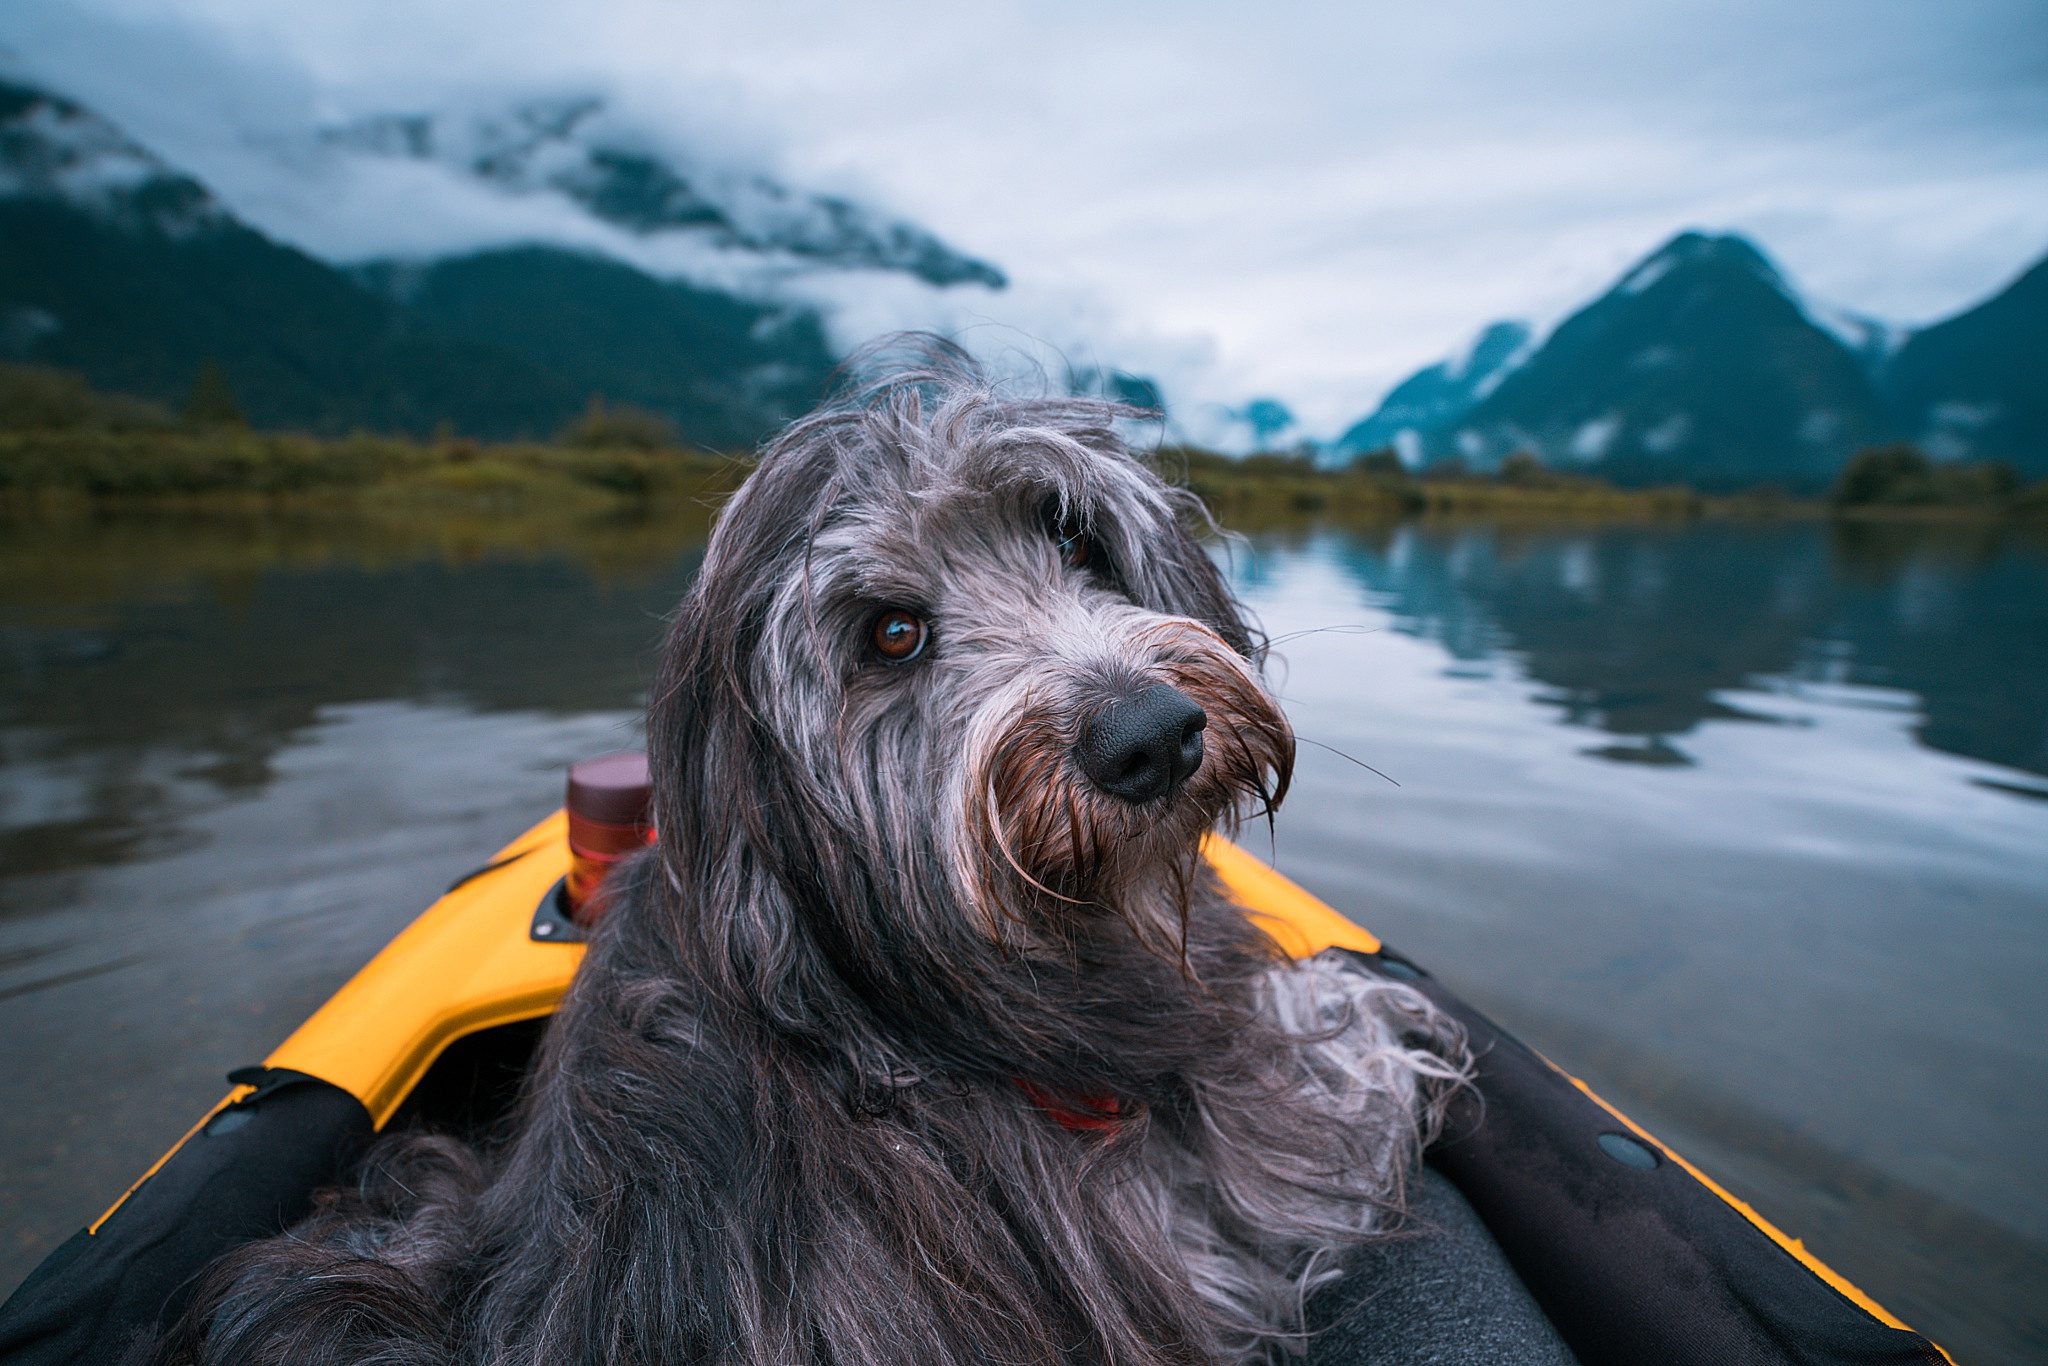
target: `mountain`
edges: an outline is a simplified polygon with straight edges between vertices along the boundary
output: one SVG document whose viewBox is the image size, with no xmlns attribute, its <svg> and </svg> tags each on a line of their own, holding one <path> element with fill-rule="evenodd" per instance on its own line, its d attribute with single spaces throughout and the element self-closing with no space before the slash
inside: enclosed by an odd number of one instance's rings
<svg viewBox="0 0 2048 1366">
<path fill-rule="evenodd" d="M 1166 406 L 1160 386 L 1153 377 L 1133 374 L 1119 369 L 1096 366 L 1069 367 L 1066 386 L 1071 394 L 1115 402 L 1133 408 L 1165 414 Z"/>
<path fill-rule="evenodd" d="M 1875 379 L 1891 361 L 1906 340 L 1911 329 L 1846 309 L 1815 303 L 1808 300 L 1804 309 L 1812 321 L 1833 335 L 1855 354 L 1867 373 Z"/>
<path fill-rule="evenodd" d="M 2048 258 L 2043 258 L 1993 298 L 1957 316 L 1912 334 L 1881 374 L 1881 389 L 1898 428 L 1938 459 L 2006 459 L 2028 477 L 2048 477 Z"/>
<path fill-rule="evenodd" d="M 1395 445 L 1410 463 L 1458 460 L 1485 471 L 1516 449 L 1533 451 L 1550 464 L 1628 484 L 1683 482 L 1714 491 L 1766 484 L 1813 492 L 1829 483 L 1855 449 L 1884 440 L 1911 439 L 1939 460 L 2007 460 L 2028 478 L 2048 476 L 2048 259 L 2038 262 L 1997 296 L 1943 323 L 1912 333 L 1851 313 L 1808 306 L 1757 248 L 1737 235 L 1680 234 L 1634 266 L 1605 294 L 1566 320 L 1532 353 L 1518 324 L 1495 324 L 1483 333 L 1466 360 L 1428 366 L 1397 385 L 1374 412 L 1331 445 L 1342 456 Z"/>
<path fill-rule="evenodd" d="M 200 183 L 164 164 L 104 120 L 68 100 L 19 85 L 0 85 L 0 334 L 11 357 L 81 370 L 98 386 L 179 404 L 207 359 L 218 360 L 232 376 L 246 412 L 260 423 L 337 430 L 360 424 L 415 426 L 468 415 L 460 409 L 477 401 L 509 403 L 512 423 L 543 421 L 554 403 L 571 406 L 579 395 L 553 394 L 539 368 L 502 352 L 473 353 L 408 341 L 396 310 L 329 267 L 240 225 Z"/>
<path fill-rule="evenodd" d="M 1418 459 L 1423 439 L 1458 421 L 1488 394 L 1524 355 L 1532 335 L 1525 324 L 1511 321 L 1493 323 L 1480 334 L 1464 358 L 1431 365 L 1398 384 L 1371 415 L 1350 427 L 1333 444 L 1333 453 L 1347 457 L 1391 447 L 1403 450 L 1404 459 Z"/>
<path fill-rule="evenodd" d="M 1515 449 L 1531 449 L 1550 463 L 1631 484 L 1680 481 L 1711 490 L 1771 483 L 1809 490 L 1825 485 L 1855 449 L 1883 436 L 1885 419 L 1863 365 L 1839 339 L 1813 322 L 1774 265 L 1740 236 L 1679 235 L 1632 268 L 1607 293 L 1563 322 L 1538 349 L 1431 444 L 1487 469 Z"/>
<path fill-rule="evenodd" d="M 337 432 L 362 427 L 426 432 L 444 421 L 477 436 L 550 435 L 580 411 L 592 393 L 643 403 L 672 415 L 685 439 L 721 447 L 749 444 L 810 402 L 833 365 L 817 316 L 653 278 L 626 266 L 547 247 L 490 252 L 418 267 L 399 290 L 397 267 L 359 279 L 241 224 L 200 182 L 166 164 L 97 115 L 60 95 L 0 82 L 0 356 L 83 371 L 97 386 L 178 405 L 209 360 L 222 365 L 246 414 L 259 425 Z M 505 293 L 497 306 L 475 296 L 492 287 Z"/>
<path fill-rule="evenodd" d="M 763 434 L 799 416 L 816 401 L 835 362 L 815 313 L 779 312 L 734 296 L 657 278 L 608 258 L 537 245 L 484 251 L 422 264 L 374 263 L 349 273 L 403 310 L 409 325 L 456 345 L 507 350 L 534 364 L 582 400 L 593 392 L 661 412 L 700 443 L 724 447 L 750 445 Z"/>
<path fill-rule="evenodd" d="M 0 198 L 67 203 L 90 212 L 104 223 L 175 238 L 189 237 L 225 227 L 230 218 L 202 184 L 172 169 L 109 123 L 70 101 L 0 79 Z"/>
<path fill-rule="evenodd" d="M 440 163 L 511 194 L 559 194 L 606 222 L 643 236 L 681 234 L 721 248 L 833 266 L 906 272 L 937 286 L 971 283 L 1001 290 L 1007 279 L 995 265 L 957 252 L 923 229 L 875 212 L 842 197 L 798 192 L 760 173 L 710 164 L 689 165 L 650 148 L 632 129 L 613 123 L 603 99 L 583 98 L 530 101 L 499 114 L 464 119 L 446 114 L 381 114 L 327 130 L 319 138 L 327 147 L 348 152 Z"/>
</svg>

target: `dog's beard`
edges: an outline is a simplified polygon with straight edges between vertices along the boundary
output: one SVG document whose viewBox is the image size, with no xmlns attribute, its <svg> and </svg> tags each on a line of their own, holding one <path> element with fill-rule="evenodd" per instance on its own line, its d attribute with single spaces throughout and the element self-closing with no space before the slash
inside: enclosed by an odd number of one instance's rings
<svg viewBox="0 0 2048 1366">
<path fill-rule="evenodd" d="M 964 899 L 993 939 L 1014 946 L 1063 940 L 1110 916 L 1128 926 L 1145 946 L 1175 961 L 1185 961 L 1189 897 L 1198 877 L 1199 838 L 1219 825 L 1230 829 L 1247 814 L 1266 814 L 1282 799 L 1291 771 L 1295 743 L 1287 722 L 1245 661 L 1210 630 L 1185 619 L 1153 618 L 1132 632 L 1114 680 L 1054 667 L 1020 676 L 983 704 L 970 734 L 953 868 Z M 1192 699 L 1206 714 L 1202 763 L 1178 788 L 1149 801 L 1130 803 L 1099 788 L 1080 770 L 1073 753 L 1083 728 L 1113 690 L 1126 691 L 1166 683 Z"/>
</svg>

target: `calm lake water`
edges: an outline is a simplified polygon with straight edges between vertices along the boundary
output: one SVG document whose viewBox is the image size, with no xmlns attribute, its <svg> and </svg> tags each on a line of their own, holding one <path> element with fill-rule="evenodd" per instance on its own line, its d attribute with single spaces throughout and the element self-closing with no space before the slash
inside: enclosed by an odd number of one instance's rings
<svg viewBox="0 0 2048 1366">
<path fill-rule="evenodd" d="M 2000 531 L 1795 524 L 1573 529 L 1407 526 L 1265 532 L 1227 552 L 1232 574 L 1278 643 L 1273 676 L 1307 745 L 1275 839 L 1246 842 L 1636 1116 L 1971 1366 L 2048 1358 L 2048 547 Z M 9 1041 L 0 1124 L 0 1280 L 10 1283 L 104 1206 L 221 1092 L 227 1069 L 257 1060 L 443 887 L 556 804 L 569 760 L 632 743 L 660 620 L 694 572 L 702 524 L 388 531 L 327 523 L 119 521 L 0 525 L 0 1030 Z"/>
</svg>

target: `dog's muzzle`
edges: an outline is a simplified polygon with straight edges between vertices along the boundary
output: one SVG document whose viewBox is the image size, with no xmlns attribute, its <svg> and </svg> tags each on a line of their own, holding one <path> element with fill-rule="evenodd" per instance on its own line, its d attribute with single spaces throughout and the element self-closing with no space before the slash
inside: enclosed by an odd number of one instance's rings
<svg viewBox="0 0 2048 1366">
<path fill-rule="evenodd" d="M 1096 787 L 1126 802 L 1138 805 L 1170 794 L 1198 770 L 1202 762 L 1207 715 L 1201 706 L 1170 684 L 1158 683 L 1114 700 L 1097 712 L 1083 728 L 1073 751 L 1080 769 Z"/>
</svg>

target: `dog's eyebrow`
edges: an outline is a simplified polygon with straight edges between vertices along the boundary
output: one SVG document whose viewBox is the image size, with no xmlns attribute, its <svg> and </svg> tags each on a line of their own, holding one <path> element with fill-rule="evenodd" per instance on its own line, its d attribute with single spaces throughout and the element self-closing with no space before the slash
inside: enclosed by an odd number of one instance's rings
<svg viewBox="0 0 2048 1366">
<path fill-rule="evenodd" d="M 861 605 L 924 606 L 931 595 L 932 576 L 928 565 L 921 565 L 911 555 L 893 556 L 889 544 L 876 544 L 867 537 L 842 539 L 829 535 L 819 538 L 807 562 L 805 595 L 818 609 L 842 610 Z"/>
</svg>

